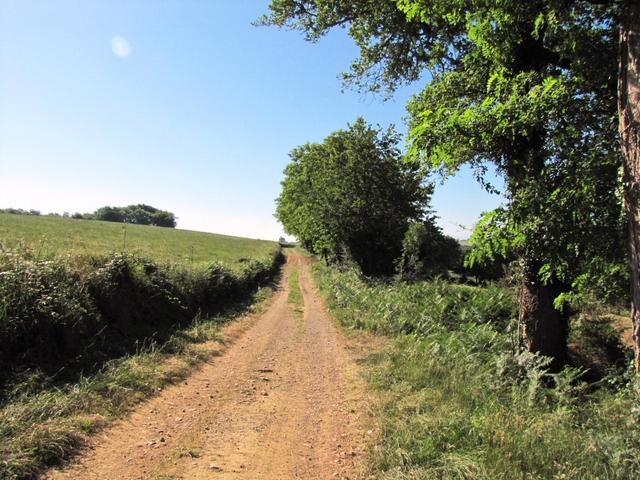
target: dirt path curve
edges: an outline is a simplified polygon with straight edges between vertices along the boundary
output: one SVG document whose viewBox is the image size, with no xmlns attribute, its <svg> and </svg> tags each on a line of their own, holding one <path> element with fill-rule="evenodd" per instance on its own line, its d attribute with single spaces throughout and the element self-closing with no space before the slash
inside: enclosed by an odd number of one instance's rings
<svg viewBox="0 0 640 480">
<path fill-rule="evenodd" d="M 353 361 L 314 291 L 307 259 L 294 253 L 289 255 L 281 286 L 267 310 L 257 318 L 244 320 L 228 327 L 230 336 L 239 330 L 244 330 L 223 353 L 179 384 L 168 388 L 97 438 L 93 447 L 74 464 L 61 471 L 50 471 L 47 479 L 246 479 L 256 480 L 285 479 L 358 479 L 364 477 L 363 452 L 367 427 L 363 404 L 364 389 Z M 294 314 L 288 302 L 288 277 L 293 269 L 299 269 L 299 279 L 304 301 L 304 315 Z"/>
</svg>

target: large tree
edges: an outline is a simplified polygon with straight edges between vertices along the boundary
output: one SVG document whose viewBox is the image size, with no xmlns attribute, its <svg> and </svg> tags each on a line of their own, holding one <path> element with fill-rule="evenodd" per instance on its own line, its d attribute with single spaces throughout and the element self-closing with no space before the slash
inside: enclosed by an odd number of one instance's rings
<svg viewBox="0 0 640 480">
<path fill-rule="evenodd" d="M 618 162 L 614 117 L 615 105 L 615 27 L 606 11 L 587 4 L 577 5 L 562 17 L 557 16 L 540 1 L 506 3 L 505 2 L 466 2 L 466 12 L 453 2 L 448 15 L 458 13 L 464 26 L 466 43 L 450 68 L 437 73 L 421 94 L 410 103 L 410 139 L 414 157 L 436 168 L 453 171 L 463 162 L 479 166 L 491 161 L 505 177 L 509 202 L 507 219 L 514 249 L 519 258 L 521 281 L 519 291 L 520 318 L 528 348 L 554 358 L 554 367 L 559 368 L 565 361 L 569 310 L 559 303 L 584 268 L 584 260 L 617 253 L 620 219 L 615 193 Z M 427 23 L 434 13 L 432 2 L 403 2 L 402 7 L 410 17 Z"/>
<path fill-rule="evenodd" d="M 555 358 L 554 367 L 559 368 L 566 358 L 567 311 L 558 301 L 570 288 L 581 266 L 580 258 L 601 257 L 615 251 L 620 216 L 615 191 L 618 159 L 615 130 L 616 9 L 580 1 L 536 0 L 525 2 L 506 2 L 495 0 L 402 0 L 386 2 L 363 0 L 272 0 L 270 16 L 262 22 L 302 29 L 310 40 L 315 40 L 335 26 L 348 26 L 350 34 L 360 48 L 360 55 L 345 78 L 348 83 L 375 91 L 392 91 L 399 83 L 415 80 L 427 69 L 431 77 L 421 94 L 409 102 L 410 158 L 449 175 L 464 163 L 474 166 L 481 181 L 487 164 L 492 162 L 507 181 L 508 221 L 521 268 L 520 315 L 529 349 Z"/>
<path fill-rule="evenodd" d="M 636 0 L 627 0 L 621 7 L 620 15 L 618 103 L 619 107 L 619 127 L 624 165 L 624 175 L 623 179 L 626 209 L 628 216 L 631 269 L 632 278 L 631 285 L 632 302 L 631 317 L 634 328 L 635 365 L 638 382 L 637 391 L 640 397 L 640 3 Z"/>
<path fill-rule="evenodd" d="M 346 129 L 333 132 L 320 143 L 308 143 L 293 150 L 290 154 L 291 162 L 287 165 L 280 195 L 277 200 L 276 216 L 288 233 L 295 235 L 306 248 L 330 260 L 341 260 L 348 256 L 357 263 L 365 274 L 388 274 L 393 272 L 394 262 L 400 253 L 402 239 L 410 220 L 419 220 L 423 218 L 430 190 L 416 173 L 414 168 L 402 162 L 398 148 L 399 136 L 391 127 L 384 131 L 370 126 L 361 118 Z"/>
</svg>

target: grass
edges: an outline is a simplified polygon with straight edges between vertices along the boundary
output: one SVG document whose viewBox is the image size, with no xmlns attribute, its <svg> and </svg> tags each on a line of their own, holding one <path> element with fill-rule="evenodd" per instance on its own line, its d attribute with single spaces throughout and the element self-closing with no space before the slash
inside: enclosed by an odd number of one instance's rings
<svg viewBox="0 0 640 480">
<path fill-rule="evenodd" d="M 298 316 L 302 315 L 303 309 L 303 299 L 299 283 L 299 270 L 300 269 L 296 268 L 291 271 L 288 281 L 289 285 L 288 303 L 293 307 L 294 313 Z"/>
<path fill-rule="evenodd" d="M 21 244 L 38 252 L 45 257 L 60 254 L 69 254 L 75 256 L 89 256 L 104 255 L 116 252 L 125 252 L 148 258 L 160 263 L 202 264 L 217 261 L 232 267 L 239 267 L 248 258 L 261 258 L 271 253 L 278 247 L 276 242 L 176 229 L 88 220 L 79 220 L 54 216 L 40 216 L 0 214 L 0 244 L 5 248 L 14 248 Z"/>
<path fill-rule="evenodd" d="M 553 376 L 546 371 L 547 359 L 519 350 L 515 341 L 514 298 L 510 291 L 496 287 L 486 289 L 463 287 L 439 281 L 410 284 L 367 284 L 352 272 L 341 273 L 316 263 L 313 274 L 333 316 L 345 328 L 374 330 L 392 337 L 391 346 L 369 358 L 367 372 L 370 383 L 379 395 L 378 415 L 381 420 L 381 439 L 371 447 L 372 478 L 389 480 L 428 479 L 520 480 L 547 479 L 620 479 L 640 478 L 640 412 L 633 392 L 634 378 L 630 360 L 621 369 L 611 364 L 608 374 L 595 383 L 589 383 L 579 368 L 569 368 Z M 574 338 L 592 327 L 581 326 L 571 333 Z"/>
<path fill-rule="evenodd" d="M 176 458 L 198 458 L 202 455 L 200 450 L 196 448 L 190 447 L 180 447 L 177 452 L 176 456 L 178 457 Z"/>
<path fill-rule="evenodd" d="M 33 478 L 46 467 L 68 459 L 84 445 L 88 436 L 98 431 L 125 414 L 141 401 L 155 394 L 165 386 L 185 378 L 194 366 L 210 358 L 214 350 L 201 347 L 204 342 L 215 340 L 220 323 L 228 321 L 231 317 L 216 317 L 204 320 L 196 318 L 188 328 L 177 331 L 163 346 L 150 342 L 140 348 L 137 353 L 111 361 L 93 375 L 80 378 L 77 382 L 59 385 L 52 385 L 49 378 L 36 371 L 31 371 L 28 377 L 14 385 L 10 401 L 0 407 L 0 478 L 7 480 Z M 254 297 L 255 301 L 263 300 L 271 294 L 271 288 L 263 288 Z M 197 452 L 193 450 L 184 450 L 183 455 L 197 456 Z"/>
</svg>

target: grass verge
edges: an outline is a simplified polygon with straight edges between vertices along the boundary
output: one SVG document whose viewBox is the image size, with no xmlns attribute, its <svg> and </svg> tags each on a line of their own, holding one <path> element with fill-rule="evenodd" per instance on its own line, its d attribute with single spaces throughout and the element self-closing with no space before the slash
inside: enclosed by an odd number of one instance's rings
<svg viewBox="0 0 640 480">
<path fill-rule="evenodd" d="M 296 266 L 296 268 L 292 269 L 288 280 L 289 286 L 288 303 L 292 306 L 295 316 L 301 316 L 304 309 L 302 293 L 301 293 L 299 281 L 299 270 Z"/>
<path fill-rule="evenodd" d="M 381 400 L 378 413 L 382 430 L 380 439 L 371 449 L 372 477 L 378 479 L 486 479 L 621 479 L 640 478 L 640 411 L 633 393 L 633 373 L 631 368 L 612 368 L 596 383 L 588 383 L 582 370 L 572 367 L 552 376 L 547 371 L 548 360 L 519 350 L 515 338 L 514 301 L 511 292 L 495 287 L 486 289 L 463 287 L 438 281 L 413 284 L 367 284 L 352 272 L 338 272 L 316 262 L 313 274 L 333 316 L 343 327 L 378 331 L 395 339 L 389 347 L 369 359 L 368 378 Z"/>
</svg>

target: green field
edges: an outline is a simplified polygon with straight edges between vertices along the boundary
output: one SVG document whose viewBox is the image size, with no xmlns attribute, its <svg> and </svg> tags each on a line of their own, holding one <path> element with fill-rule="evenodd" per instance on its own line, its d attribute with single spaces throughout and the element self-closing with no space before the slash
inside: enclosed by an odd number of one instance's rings
<svg viewBox="0 0 640 480">
<path fill-rule="evenodd" d="M 84 255 L 98 255 L 124 251 L 139 254 L 159 262 L 184 263 L 209 263 L 213 261 L 223 262 L 231 267 L 238 265 L 243 258 L 258 258 L 272 253 L 278 244 L 272 241 L 258 240 L 200 232 L 159 227 L 86 220 L 79 220 L 54 216 L 39 216 L 0 214 L 0 244 L 6 248 L 14 248 L 21 243 L 44 256 L 61 254 Z"/>
</svg>

